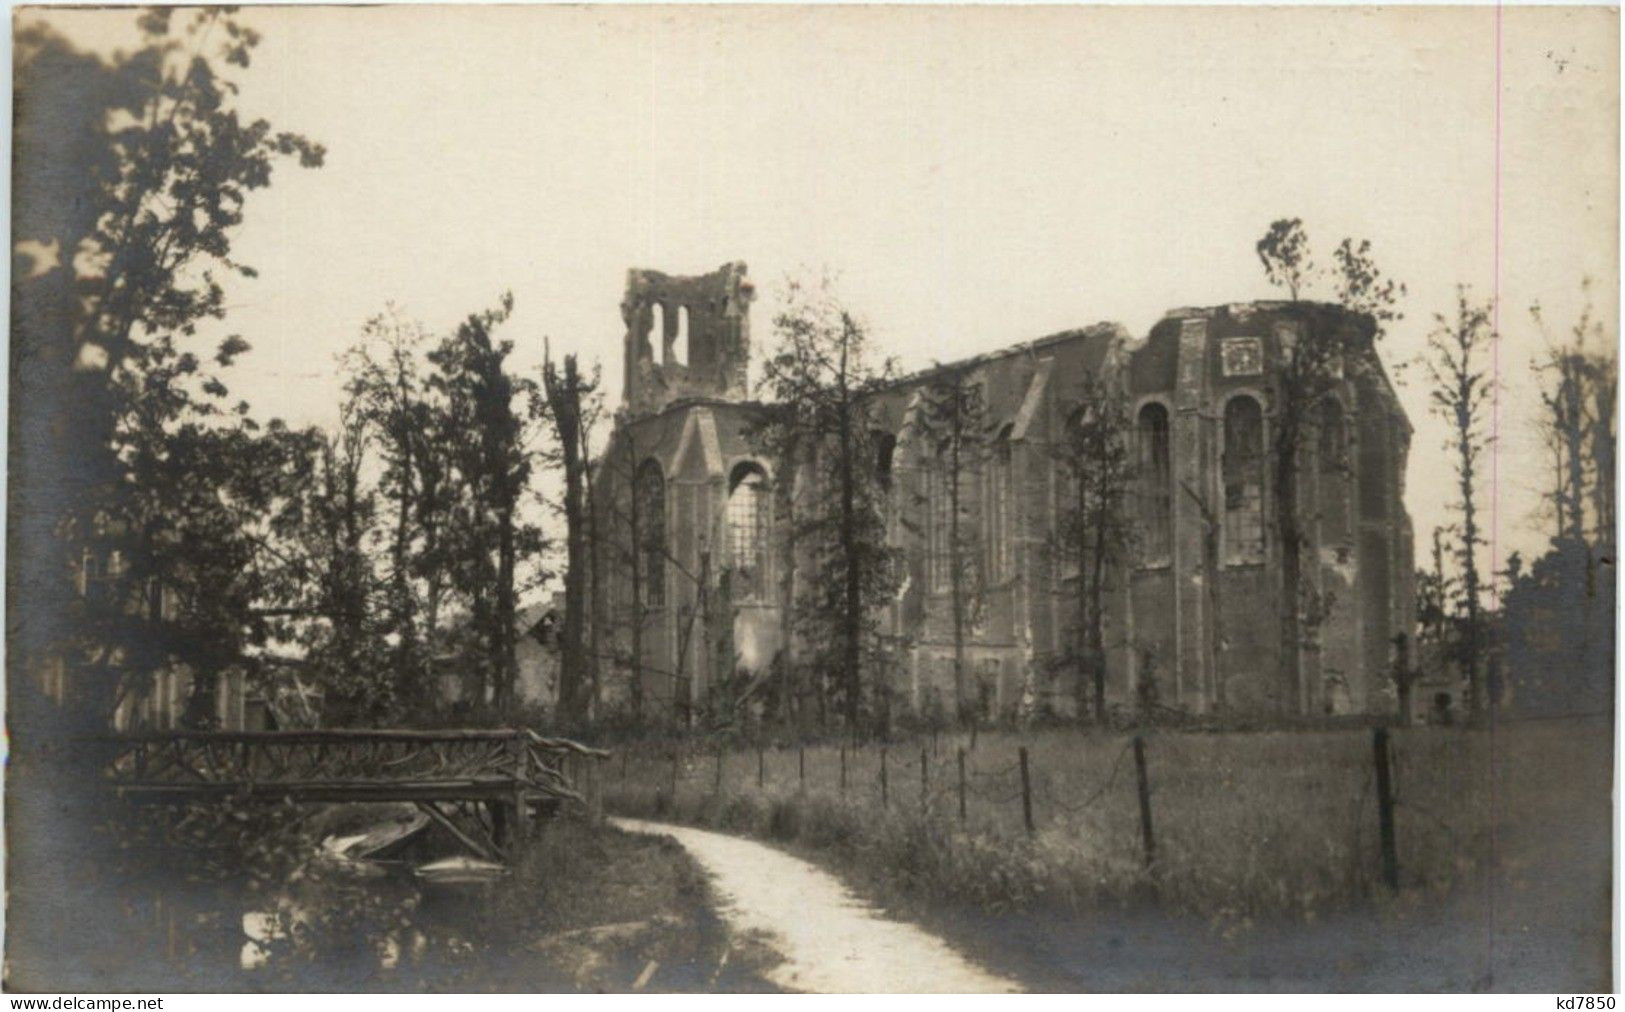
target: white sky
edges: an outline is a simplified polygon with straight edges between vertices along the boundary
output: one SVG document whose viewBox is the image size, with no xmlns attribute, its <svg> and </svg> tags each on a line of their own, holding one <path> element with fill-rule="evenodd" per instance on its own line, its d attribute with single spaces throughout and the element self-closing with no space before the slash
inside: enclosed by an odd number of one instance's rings
<svg viewBox="0 0 1625 1012">
<path fill-rule="evenodd" d="M 256 346 L 235 369 L 234 392 L 295 423 L 331 421 L 340 395 L 334 357 L 388 300 L 440 330 L 512 289 L 517 309 L 507 328 L 523 368 L 540 361 L 542 339 L 599 362 L 618 403 L 621 286 L 630 265 L 689 274 L 743 258 L 762 292 L 753 317 L 758 353 L 768 345 L 777 284 L 786 274 L 838 270 L 845 299 L 871 322 L 879 346 L 914 368 L 1110 318 L 1142 335 L 1167 308 L 1269 297 L 1252 245 L 1273 218 L 1302 216 L 1325 264 L 1342 235 L 1370 238 L 1383 269 L 1410 284 L 1406 318 L 1385 342 L 1389 364 L 1414 356 L 1459 281 L 1487 296 L 1495 283 L 1496 9 L 828 8 L 425 8 L 252 8 L 242 16 L 266 37 L 243 81 L 242 108 L 325 143 L 330 157 L 321 171 L 280 168 L 272 188 L 253 196 L 233 254 L 262 272 L 232 289 L 229 325 Z M 1616 13 L 1601 9 L 1505 8 L 1501 27 L 1502 319 L 1498 555 L 1544 543 L 1526 519 L 1547 476 L 1530 424 L 1535 403 L 1530 360 L 1542 345 L 1526 310 L 1538 298 L 1559 325 L 1577 314 L 1580 279 L 1591 275 L 1610 334 L 1617 334 L 1618 65 Z M 1401 390 L 1416 427 L 1408 495 L 1421 549 L 1446 512 L 1444 437 L 1416 385 Z M 128 39 L 129 11 L 40 12 L 81 43 L 106 47 Z"/>
</svg>

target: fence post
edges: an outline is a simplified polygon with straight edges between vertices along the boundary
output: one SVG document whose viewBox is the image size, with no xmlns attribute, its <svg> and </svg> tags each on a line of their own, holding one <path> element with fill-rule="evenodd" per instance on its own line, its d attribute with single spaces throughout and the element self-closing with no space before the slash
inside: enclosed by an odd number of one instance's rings
<svg viewBox="0 0 1625 1012">
<path fill-rule="evenodd" d="M 757 779 L 759 791 L 764 785 L 765 767 L 764 752 L 762 747 L 759 743 L 757 750 L 758 756 L 758 777 Z"/>
<path fill-rule="evenodd" d="M 588 764 L 588 781 L 591 787 L 589 809 L 591 821 L 594 825 L 602 824 L 604 819 L 603 806 L 603 789 L 602 776 L 598 762 L 594 761 Z"/>
<path fill-rule="evenodd" d="M 674 744 L 671 757 L 671 795 L 672 813 L 676 812 L 679 778 L 680 746 Z"/>
<path fill-rule="evenodd" d="M 623 786 L 626 780 L 628 760 L 628 749 L 623 749 L 621 754 L 620 773 L 620 781 Z"/>
<path fill-rule="evenodd" d="M 1388 728 L 1379 727 L 1373 730 L 1373 749 L 1376 777 L 1382 869 L 1384 883 L 1392 890 L 1397 891 L 1399 884 L 1398 866 L 1393 809 L 1394 805 Z"/>
<path fill-rule="evenodd" d="M 883 810 L 888 807 L 888 787 L 887 764 L 887 748 L 882 746 L 880 752 L 880 776 L 881 798 Z"/>
<path fill-rule="evenodd" d="M 1136 770 L 1142 841 L 1144 852 L 1144 862 L 1148 868 L 1154 863 L 1155 847 L 1150 802 L 1150 793 L 1143 738 L 1137 734 L 1133 740 L 1133 748 Z"/>
<path fill-rule="evenodd" d="M 798 752 L 798 769 L 799 789 L 804 792 L 806 783 L 805 770 L 805 745 L 799 747 Z"/>
<path fill-rule="evenodd" d="M 600 768 L 594 778 L 595 791 L 596 817 L 595 821 L 600 825 L 605 821 L 605 804 L 604 800 L 605 782 L 608 778 L 607 770 Z"/>
<path fill-rule="evenodd" d="M 525 778 L 529 755 L 523 739 L 517 735 L 509 739 L 508 748 L 513 759 L 515 780 L 512 801 L 511 857 L 516 861 L 523 853 L 529 834 L 529 809 L 522 784 Z"/>
<path fill-rule="evenodd" d="M 928 805 L 929 778 L 928 769 L 928 750 L 922 747 L 920 755 L 920 765 L 921 783 L 920 804 L 922 813 L 926 812 Z"/>
<path fill-rule="evenodd" d="M 1034 834 L 1035 829 L 1032 811 L 1028 749 L 1024 746 L 1020 746 L 1018 753 L 1019 757 L 1020 779 L 1024 822 L 1026 830 L 1029 835 Z"/>
<path fill-rule="evenodd" d="M 966 804 L 966 786 L 965 749 L 961 746 L 957 750 L 958 788 L 958 809 L 959 821 L 963 824 L 966 820 L 967 815 Z"/>
<path fill-rule="evenodd" d="M 841 795 L 844 796 L 847 784 L 847 753 L 845 745 L 841 745 L 839 753 L 840 759 L 839 782 L 839 790 Z"/>
<path fill-rule="evenodd" d="M 720 795 L 722 788 L 724 756 L 724 747 L 720 742 L 717 747 L 715 762 L 714 794 Z"/>
</svg>

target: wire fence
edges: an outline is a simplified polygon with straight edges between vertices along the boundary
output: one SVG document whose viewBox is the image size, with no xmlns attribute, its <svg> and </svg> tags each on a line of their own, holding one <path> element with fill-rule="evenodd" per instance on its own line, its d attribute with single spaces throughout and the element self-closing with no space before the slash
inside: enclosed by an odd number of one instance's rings
<svg viewBox="0 0 1625 1012">
<path fill-rule="evenodd" d="M 614 786 L 654 789 L 675 808 L 725 796 L 770 797 L 801 796 L 833 800 L 855 806 L 976 822 L 979 827 L 1025 827 L 1024 809 L 1034 811 L 1034 829 L 1087 812 L 1098 805 L 1125 776 L 1132 738 L 1115 743 L 1103 766 L 1093 770 L 1080 763 L 1050 765 L 1033 758 L 1024 779 L 1020 751 L 983 734 L 978 749 L 954 741 L 947 749 L 920 742 L 854 746 L 808 746 L 744 748 L 691 743 L 625 747 L 614 765 Z"/>
<path fill-rule="evenodd" d="M 903 821 L 951 834 L 1095 849 L 1111 859 L 1232 873 L 1220 864 L 1301 868 L 1304 881 L 1355 879 L 1367 883 L 1449 879 L 1491 831 L 1485 736 L 1463 731 L 1431 729 L 1342 729 L 1218 734 L 1180 731 L 1145 733 L 1137 763 L 1134 735 L 1053 731 L 934 735 L 879 744 L 758 745 L 699 741 L 630 744 L 601 774 L 612 805 L 674 818 L 709 819 L 727 805 L 829 807 L 878 825 Z"/>
</svg>

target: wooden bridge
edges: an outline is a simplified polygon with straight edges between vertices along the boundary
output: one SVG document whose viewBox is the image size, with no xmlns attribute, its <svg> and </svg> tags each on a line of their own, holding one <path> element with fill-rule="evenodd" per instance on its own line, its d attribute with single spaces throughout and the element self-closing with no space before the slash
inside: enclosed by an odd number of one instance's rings
<svg viewBox="0 0 1625 1012">
<path fill-rule="evenodd" d="M 566 739 L 545 737 L 526 729 L 458 730 L 321 729 L 317 730 L 238 732 L 150 732 L 121 735 L 111 739 L 114 753 L 106 772 L 117 794 L 138 803 L 179 804 L 225 801 L 316 803 L 412 802 L 474 851 L 492 859 L 523 844 L 532 815 L 549 814 L 564 802 L 585 800 L 565 772 L 572 759 L 604 760 L 610 754 Z"/>
</svg>

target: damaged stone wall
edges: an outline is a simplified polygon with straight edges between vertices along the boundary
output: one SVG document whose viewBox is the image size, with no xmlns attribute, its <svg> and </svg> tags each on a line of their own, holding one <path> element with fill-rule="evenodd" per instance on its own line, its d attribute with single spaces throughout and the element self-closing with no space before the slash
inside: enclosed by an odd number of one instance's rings
<svg viewBox="0 0 1625 1012">
<path fill-rule="evenodd" d="M 682 399 L 707 398 L 742 401 L 748 398 L 749 307 L 755 293 L 743 262 L 732 262 L 704 275 L 674 276 L 651 270 L 630 269 L 620 312 L 626 327 L 624 393 L 625 405 L 633 416 L 648 415 Z"/>
<path fill-rule="evenodd" d="M 1373 351 L 1337 389 L 1325 438 L 1311 437 L 1302 469 L 1305 579 L 1325 606 L 1325 617 L 1306 639 L 1298 686 L 1284 686 L 1280 636 L 1281 567 L 1268 439 L 1279 395 L 1275 368 L 1282 346 L 1310 319 L 1346 320 L 1335 307 L 1269 302 L 1172 311 L 1139 342 L 1114 324 L 1063 333 L 954 365 L 983 387 L 987 429 L 983 457 L 966 464 L 964 502 L 985 579 L 965 651 L 971 703 L 991 718 L 1075 713 L 1078 673 L 1061 661 L 1077 638 L 1077 573 L 1056 552 L 1064 479 L 1055 448 L 1089 377 L 1107 375 L 1123 385 L 1131 419 L 1152 404 L 1166 417 L 1168 472 L 1158 488 L 1170 501 L 1135 515 L 1166 517 L 1159 545 L 1107 574 L 1107 703 L 1126 711 L 1148 696 L 1187 713 L 1323 714 L 1389 711 L 1392 637 L 1409 626 L 1413 597 L 1410 523 L 1401 499 L 1410 428 Z M 697 277 L 630 271 L 622 312 L 627 327 L 625 403 L 600 474 L 606 501 L 615 502 L 617 475 L 633 473 L 640 459 L 654 460 L 668 483 L 666 542 L 672 551 L 666 602 L 643 613 L 645 665 L 665 683 L 658 706 L 674 713 L 690 708 L 722 677 L 702 644 L 727 642 L 735 650 L 745 682 L 772 676 L 795 645 L 786 623 L 796 569 L 784 515 L 770 524 L 771 593 L 711 613 L 711 629 L 700 628 L 701 594 L 693 578 L 709 555 L 713 581 L 724 578 L 731 479 L 743 463 L 781 480 L 749 440 L 749 419 L 762 409 L 748 401 L 749 305 L 754 289 L 736 262 Z M 929 374 L 920 374 L 877 395 L 873 414 L 886 455 L 887 525 L 904 558 L 904 584 L 885 615 L 886 632 L 908 647 L 891 692 L 917 711 L 952 712 L 954 701 L 952 612 L 947 588 L 930 583 L 933 450 L 917 418 Z M 1255 401 L 1263 461 L 1251 486 L 1226 472 L 1226 411 L 1237 399 Z M 628 606 L 624 572 L 609 572 L 598 608 L 608 614 Z M 1258 543 L 1236 543 L 1251 521 Z"/>
</svg>

